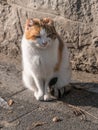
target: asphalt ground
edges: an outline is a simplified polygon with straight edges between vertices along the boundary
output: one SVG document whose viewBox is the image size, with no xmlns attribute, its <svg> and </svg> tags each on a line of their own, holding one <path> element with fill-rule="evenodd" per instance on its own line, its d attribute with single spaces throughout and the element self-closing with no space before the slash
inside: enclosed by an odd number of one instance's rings
<svg viewBox="0 0 98 130">
<path fill-rule="evenodd" d="M 62 99 L 53 101 L 51 102 L 44 102 L 36 101 L 34 97 L 32 92 L 25 88 L 22 83 L 21 74 L 21 67 L 20 67 L 16 64 L 5 62 L 0 61 L 0 129 L 3 130 L 98 130 L 98 75 L 81 72 L 73 71 L 72 80 L 72 88 L 71 92 L 65 95 Z"/>
</svg>

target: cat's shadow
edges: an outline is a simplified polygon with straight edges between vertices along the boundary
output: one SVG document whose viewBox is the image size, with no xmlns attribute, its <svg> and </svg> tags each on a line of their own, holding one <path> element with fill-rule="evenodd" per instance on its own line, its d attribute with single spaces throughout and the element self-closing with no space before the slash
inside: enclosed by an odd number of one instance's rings
<svg viewBox="0 0 98 130">
<path fill-rule="evenodd" d="M 91 87 L 96 86 L 97 90 L 97 92 L 94 92 L 88 91 L 84 89 L 77 89 L 73 87 L 71 91 L 61 99 L 60 100 L 64 102 L 65 103 L 66 103 L 77 106 L 90 106 L 98 108 L 98 87 L 97 89 L 98 85 L 97 83 L 76 83 L 80 86 L 83 86 L 83 84 L 85 89 L 85 84 L 87 87 L 87 85 Z M 72 85 L 75 86 L 75 84 Z"/>
</svg>

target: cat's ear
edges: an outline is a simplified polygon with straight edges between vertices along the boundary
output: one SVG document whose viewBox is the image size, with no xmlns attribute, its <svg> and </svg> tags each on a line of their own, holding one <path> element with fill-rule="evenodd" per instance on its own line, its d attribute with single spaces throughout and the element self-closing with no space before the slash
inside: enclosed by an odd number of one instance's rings
<svg viewBox="0 0 98 130">
<path fill-rule="evenodd" d="M 54 21 L 50 18 L 43 18 L 44 23 L 48 24 L 49 25 L 54 25 Z"/>
<path fill-rule="evenodd" d="M 30 27 L 33 26 L 33 19 L 27 19 L 26 22 L 25 26 L 25 30 L 29 30 Z"/>
<path fill-rule="evenodd" d="M 31 27 L 36 24 L 37 25 L 41 24 L 40 23 L 40 19 L 34 18 L 30 19 L 27 19 L 26 22 L 25 26 L 25 30 L 29 30 L 30 28 Z"/>
</svg>

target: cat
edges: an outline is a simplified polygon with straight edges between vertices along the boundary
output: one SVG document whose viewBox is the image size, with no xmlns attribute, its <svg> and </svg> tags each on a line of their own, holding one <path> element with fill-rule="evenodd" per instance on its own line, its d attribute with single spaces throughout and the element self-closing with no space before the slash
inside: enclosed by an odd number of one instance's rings
<svg viewBox="0 0 98 130">
<path fill-rule="evenodd" d="M 30 18 L 32 19 L 27 19 L 25 26 L 24 34 L 22 40 L 21 48 L 22 52 L 22 59 L 23 67 L 22 78 L 25 85 L 28 88 L 34 92 L 34 97 L 35 95 L 36 100 L 48 101 L 59 98 L 59 97 L 63 96 L 64 92 L 70 90 L 70 87 L 66 86 L 70 83 L 71 75 L 71 66 L 70 61 L 69 52 L 66 45 L 62 40 L 56 31 L 55 27 L 54 26 L 54 21 L 50 18 L 45 18 L 41 19 L 35 18 Z"/>
</svg>

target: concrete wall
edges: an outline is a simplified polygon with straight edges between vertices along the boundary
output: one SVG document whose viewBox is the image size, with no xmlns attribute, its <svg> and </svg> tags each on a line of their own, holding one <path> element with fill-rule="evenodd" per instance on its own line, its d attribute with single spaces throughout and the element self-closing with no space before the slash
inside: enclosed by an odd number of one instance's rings
<svg viewBox="0 0 98 130">
<path fill-rule="evenodd" d="M 61 35 L 62 39 L 66 42 L 71 53 L 72 68 L 75 69 L 89 72 L 94 73 L 98 73 L 98 0 L 11 0 L 5 1 L 7 0 L 4 0 L 0 1 L 0 54 L 4 54 L 8 56 L 8 57 L 15 58 L 20 57 L 21 52 L 20 50 L 21 38 L 23 33 L 24 27 L 25 22 L 27 18 L 36 17 L 40 18 L 45 17 L 50 17 L 54 19 L 57 32 Z"/>
</svg>

